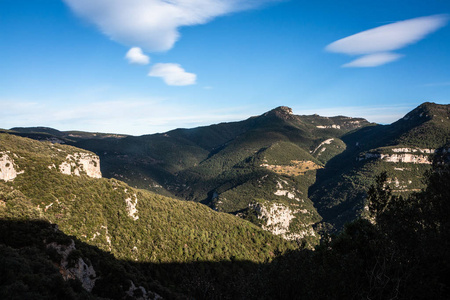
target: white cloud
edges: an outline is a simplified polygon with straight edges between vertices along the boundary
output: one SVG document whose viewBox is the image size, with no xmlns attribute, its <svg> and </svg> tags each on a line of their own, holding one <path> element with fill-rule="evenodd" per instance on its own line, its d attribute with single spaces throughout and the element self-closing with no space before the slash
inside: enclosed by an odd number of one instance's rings
<svg viewBox="0 0 450 300">
<path fill-rule="evenodd" d="M 397 60 L 403 56 L 403 55 L 392 53 L 386 52 L 384 53 L 378 53 L 366 55 L 359 58 L 349 63 L 343 65 L 343 67 L 374 67 L 378 66 Z"/>
<path fill-rule="evenodd" d="M 136 45 L 148 51 L 165 51 L 171 49 L 179 37 L 178 27 L 189 26 L 206 23 L 216 17 L 233 12 L 252 8 L 261 4 L 277 0 L 151 0 L 63 0 L 75 13 L 94 24 L 105 34 L 114 40 L 127 45 Z"/>
<path fill-rule="evenodd" d="M 137 47 L 133 47 L 127 52 L 125 58 L 130 62 L 128 63 L 145 65 L 149 64 L 150 60 L 150 57 L 144 54 L 141 48 Z"/>
<path fill-rule="evenodd" d="M 334 42 L 328 45 L 325 49 L 330 52 L 341 53 L 352 55 L 368 55 L 343 66 L 373 67 L 381 65 L 398 59 L 402 56 L 394 53 L 388 53 L 391 51 L 400 49 L 424 39 L 427 35 L 446 25 L 449 19 L 448 15 L 434 15 L 432 16 L 422 17 L 401 21 L 367 30 L 347 37 Z M 363 65 L 368 61 L 367 65 Z"/>
<path fill-rule="evenodd" d="M 159 77 L 163 79 L 167 85 L 177 86 L 181 86 L 192 85 L 196 83 L 196 74 L 186 72 L 179 64 L 169 63 L 158 63 L 153 66 L 150 71 L 148 75 L 154 77 Z"/>
<path fill-rule="evenodd" d="M 327 51 L 348 54 L 365 54 L 390 51 L 399 49 L 423 39 L 427 35 L 446 25 L 449 16 L 443 15 L 435 15 L 433 16 L 423 17 L 397 22 L 361 32 L 351 36 L 344 38 L 332 43 L 326 47 Z"/>
</svg>

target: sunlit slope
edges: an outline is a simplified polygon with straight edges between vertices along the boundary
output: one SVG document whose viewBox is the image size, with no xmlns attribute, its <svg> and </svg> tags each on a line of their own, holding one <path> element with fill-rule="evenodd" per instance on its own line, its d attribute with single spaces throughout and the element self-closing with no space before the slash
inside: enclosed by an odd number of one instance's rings
<svg viewBox="0 0 450 300">
<path fill-rule="evenodd" d="M 263 261 L 293 246 L 248 222 L 227 214 L 214 212 L 209 208 L 197 203 L 180 201 L 133 188 L 122 182 L 114 179 L 92 178 L 78 165 L 72 166 L 72 171 L 79 166 L 80 174 L 62 174 L 59 166 L 65 162 L 69 154 L 84 153 L 95 159 L 95 154 L 74 147 L 37 141 L 6 134 L 0 134 L 0 151 L 4 157 L 8 156 L 9 168 L 13 168 L 16 173 L 15 177 L 0 181 L 0 213 L 2 218 L 15 219 L 42 219 L 57 224 L 61 230 L 67 234 L 74 235 L 82 241 L 111 252 L 118 258 L 145 262 L 182 262 L 202 260 L 214 261 L 234 259 L 257 261 Z"/>
<path fill-rule="evenodd" d="M 290 239 L 317 238 L 312 230 L 312 225 L 321 219 L 308 196 L 308 189 L 315 180 L 316 171 L 324 167 L 331 158 L 345 150 L 346 145 L 339 138 L 346 133 L 368 125 L 367 120 L 340 116 L 329 118 L 316 115 L 308 116 L 294 115 L 289 107 L 279 107 L 264 114 L 239 122 L 226 123 L 190 129 L 178 129 L 166 133 L 133 137 L 116 137 L 101 135 L 97 139 L 90 135 L 86 138 L 77 137 L 76 142 L 71 132 L 72 144 L 94 152 L 100 156 L 102 163 L 102 172 L 104 176 L 125 181 L 132 186 L 143 188 L 165 195 L 172 195 L 181 199 L 204 203 L 216 210 L 239 215 L 275 233 Z M 277 215 L 279 208 L 283 212 Z"/>
</svg>

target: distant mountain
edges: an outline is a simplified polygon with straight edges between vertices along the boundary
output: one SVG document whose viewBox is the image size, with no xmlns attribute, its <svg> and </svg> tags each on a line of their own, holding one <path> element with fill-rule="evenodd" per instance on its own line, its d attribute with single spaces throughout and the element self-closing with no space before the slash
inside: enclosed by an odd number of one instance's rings
<svg viewBox="0 0 450 300">
<path fill-rule="evenodd" d="M 342 137 L 343 142 L 347 145 L 346 150 L 329 161 L 324 169 L 319 170 L 315 184 L 310 187 L 309 194 L 321 216 L 322 216 L 327 225 L 339 230 L 346 222 L 364 214 L 366 191 L 373 182 L 374 176 L 384 171 L 388 172 L 390 184 L 395 192 L 405 196 L 413 192 L 420 191 L 424 186 L 422 180 L 424 172 L 430 169 L 434 154 L 448 150 L 450 146 L 450 105 L 440 105 L 432 103 L 424 103 L 399 120 L 390 125 L 383 125 L 369 126 L 347 134 Z"/>
<path fill-rule="evenodd" d="M 81 139 L 88 139 L 93 138 L 97 139 L 108 138 L 122 138 L 128 135 L 117 134 L 101 133 L 97 133 L 77 131 L 60 131 L 52 128 L 46 127 L 15 127 L 5 132 L 13 134 L 38 140 L 57 142 L 59 143 L 74 142 Z"/>
<path fill-rule="evenodd" d="M 307 299 L 348 298 L 423 298 L 444 299 L 449 290 L 444 271 L 449 269 L 445 260 L 448 247 L 448 185 L 450 142 L 450 106 L 425 103 L 391 125 L 372 124 L 362 119 L 343 117 L 295 116 L 288 107 L 281 107 L 241 122 L 226 123 L 191 129 L 178 129 L 166 133 L 138 137 L 78 132 L 61 132 L 48 128 L 17 128 L 0 132 L 0 298 L 9 299 L 224 299 L 290 299 L 298 297 Z M 313 251 L 307 250 L 318 243 L 320 231 L 339 231 L 343 233 L 322 240 Z M 387 181 L 379 182 L 367 192 L 377 175 L 387 171 Z M 105 176 L 121 178 L 135 186 L 156 190 L 161 194 L 133 187 L 122 181 Z M 159 194 L 175 195 L 191 202 L 176 200 Z M 424 187 L 425 181 L 428 186 L 422 193 L 410 194 Z M 431 169 L 435 170 L 424 177 L 424 172 Z"/>
<path fill-rule="evenodd" d="M 74 145 L 97 153 L 101 157 L 104 176 L 123 180 L 131 185 L 184 199 L 203 203 L 218 211 L 237 214 L 252 221 L 262 227 L 290 239 L 306 238 L 317 241 L 317 237 L 311 226 L 321 219 L 309 198 L 307 189 L 314 181 L 316 169 L 323 167 L 327 160 L 345 149 L 345 144 L 338 138 L 346 133 L 370 124 L 362 118 L 306 116 L 299 116 L 292 114 L 292 109 L 285 107 L 279 107 L 262 115 L 239 122 L 225 123 L 191 129 L 179 129 L 160 134 L 120 138 L 79 140 Z M 281 211 L 280 215 L 274 216 L 275 209 Z"/>
<path fill-rule="evenodd" d="M 178 129 L 164 133 L 140 136 L 88 135 L 70 139 L 66 132 L 67 143 L 96 153 L 102 160 L 102 172 L 105 177 L 120 179 L 135 187 L 147 189 L 160 194 L 203 203 L 218 211 L 235 214 L 287 239 L 306 239 L 313 243 L 318 241 L 317 230 L 339 230 L 347 222 L 364 214 L 366 190 L 373 180 L 374 176 L 384 170 L 389 171 L 391 183 L 398 193 L 408 194 L 423 187 L 420 179 L 424 171 L 429 169 L 432 153 L 448 147 L 450 134 L 449 105 L 425 103 L 391 125 L 377 125 L 360 118 L 293 115 L 291 108 L 281 106 L 261 115 L 238 122 L 224 123 L 190 129 Z"/>
</svg>

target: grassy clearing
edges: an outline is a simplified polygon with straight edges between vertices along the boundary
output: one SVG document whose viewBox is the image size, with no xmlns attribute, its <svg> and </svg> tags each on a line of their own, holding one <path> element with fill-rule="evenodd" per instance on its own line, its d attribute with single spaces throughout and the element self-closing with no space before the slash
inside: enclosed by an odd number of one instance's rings
<svg viewBox="0 0 450 300">
<path fill-rule="evenodd" d="M 298 176 L 305 175 L 307 171 L 310 171 L 319 169 L 323 168 L 323 167 L 311 161 L 302 161 L 292 160 L 290 164 L 288 165 L 270 165 L 266 164 L 260 165 L 278 174 L 280 174 L 290 176 Z"/>
</svg>

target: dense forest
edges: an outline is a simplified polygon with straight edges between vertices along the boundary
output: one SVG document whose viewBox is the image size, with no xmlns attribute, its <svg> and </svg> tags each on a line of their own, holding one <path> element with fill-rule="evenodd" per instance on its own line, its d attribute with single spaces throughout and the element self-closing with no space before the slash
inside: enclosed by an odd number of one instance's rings
<svg viewBox="0 0 450 300">
<path fill-rule="evenodd" d="M 0 299 L 388 299 L 448 299 L 450 292 L 446 276 L 449 272 L 450 158 L 450 106 L 425 103 L 391 125 L 369 124 L 366 120 L 342 117 L 296 116 L 285 106 L 241 122 L 226 123 L 193 129 L 180 129 L 163 134 L 135 137 L 58 131 L 47 128 L 18 128 L 0 132 Z"/>
<path fill-rule="evenodd" d="M 450 166 L 438 161 L 426 176 L 424 190 L 407 197 L 395 196 L 386 181 L 387 174 L 381 173 L 368 191 L 370 219 L 359 219 L 346 225 L 340 234 L 324 237 L 314 251 L 300 247 L 278 256 L 270 262 L 260 263 L 232 259 L 228 261 L 179 263 L 144 263 L 115 259 L 112 255 L 64 234 L 49 223 L 31 220 L 2 220 L 0 234 L 0 299 L 119 299 L 144 297 L 141 289 L 136 288 L 132 294 L 124 293 L 136 284 L 156 294 L 144 293 L 148 300 L 156 295 L 171 299 L 187 298 L 192 299 L 447 299 L 450 292 L 446 276 L 450 270 L 449 260 L 450 206 Z M 60 258 L 56 252 L 44 244 L 53 241 L 68 245 L 71 239 L 76 241 L 77 249 L 68 260 L 74 261 L 81 256 L 96 268 L 99 277 L 91 294 L 83 289 L 79 281 L 75 279 L 64 281 L 60 275 L 57 266 Z"/>
</svg>

